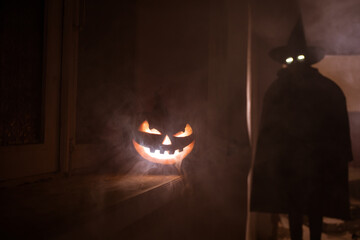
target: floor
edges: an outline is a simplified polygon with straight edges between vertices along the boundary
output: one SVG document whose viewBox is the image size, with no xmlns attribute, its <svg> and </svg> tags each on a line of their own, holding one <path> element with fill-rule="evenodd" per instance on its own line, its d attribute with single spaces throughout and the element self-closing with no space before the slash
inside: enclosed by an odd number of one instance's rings
<svg viewBox="0 0 360 240">
<path fill-rule="evenodd" d="M 0 233 L 1 239 L 22 239 L 26 238 L 37 239 L 79 239 L 85 236 L 93 236 L 97 239 L 102 239 L 101 234 L 111 234 L 143 217 L 171 200 L 183 188 L 182 179 L 175 175 L 162 176 L 152 175 L 116 175 L 103 174 L 99 175 L 84 175 L 68 177 L 43 179 L 34 183 L 24 183 L 18 186 L 0 187 Z"/>
<path fill-rule="evenodd" d="M 61 236 L 56 239 L 79 239 L 72 236 L 84 236 L 84 232 L 98 234 L 112 229 L 114 233 L 108 233 L 112 238 L 96 235 L 96 239 L 208 239 L 243 239 L 245 221 L 243 209 L 246 209 L 246 196 L 243 190 L 234 195 L 233 187 L 226 190 L 226 186 L 233 186 L 227 182 L 222 182 L 217 188 L 210 186 L 217 191 L 204 195 L 194 191 L 196 196 L 180 194 L 173 194 L 182 188 L 178 176 L 124 176 L 101 175 L 97 176 L 81 176 L 58 179 L 46 179 L 34 184 L 26 184 L 15 187 L 0 188 L 0 210 L 2 217 L 0 221 L 0 234 L 18 233 L 19 229 L 33 233 L 41 233 L 40 239 L 51 239 L 48 237 Z M 324 232 L 322 240 L 360 240 L 360 168 L 350 168 L 350 184 L 352 221 L 345 222 L 328 218 L 324 219 Z M 281 215 L 278 224 L 278 240 L 290 240 L 288 224 L 286 215 Z M 304 224 L 304 240 L 308 240 L 309 228 Z M 246 189 L 246 181 L 242 181 L 245 186 L 239 185 L 237 189 Z M 82 226 L 84 218 L 90 223 Z M 74 226 L 82 227 L 74 230 Z M 98 228 L 105 231 L 95 231 Z M 128 218 L 128 222 L 121 224 Z M 235 182 L 231 179 L 230 183 Z M 65 232 L 69 234 L 62 235 Z"/>
<path fill-rule="evenodd" d="M 349 168 L 349 175 L 350 197 L 351 213 L 351 220 L 346 222 L 341 220 L 329 218 L 324 218 L 323 223 L 324 223 L 323 228 L 322 240 L 360 240 L 360 168 Z M 279 240 L 290 240 L 288 220 L 286 215 L 280 215 L 280 219 L 278 223 L 278 230 L 277 234 Z M 303 226 L 303 240 L 309 240 L 309 228 L 306 223 Z"/>
</svg>

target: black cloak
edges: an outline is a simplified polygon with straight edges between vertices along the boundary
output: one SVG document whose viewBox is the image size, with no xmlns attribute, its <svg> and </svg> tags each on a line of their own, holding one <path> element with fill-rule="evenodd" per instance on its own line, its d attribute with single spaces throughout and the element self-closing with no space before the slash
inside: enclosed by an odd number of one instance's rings
<svg viewBox="0 0 360 240">
<path fill-rule="evenodd" d="M 278 72 L 278 78 L 269 88 L 265 94 L 253 171 L 251 202 L 251 211 L 282 213 L 288 213 L 289 194 L 295 195 L 305 203 L 312 201 L 311 197 L 316 193 L 321 198 L 322 206 L 321 212 L 325 216 L 343 219 L 349 218 L 348 167 L 348 162 L 352 160 L 351 142 L 345 96 L 341 90 L 334 82 L 320 74 L 317 69 L 312 68 L 308 65 L 297 64 L 283 69 Z M 306 203 L 302 212 L 307 215 Z"/>
</svg>

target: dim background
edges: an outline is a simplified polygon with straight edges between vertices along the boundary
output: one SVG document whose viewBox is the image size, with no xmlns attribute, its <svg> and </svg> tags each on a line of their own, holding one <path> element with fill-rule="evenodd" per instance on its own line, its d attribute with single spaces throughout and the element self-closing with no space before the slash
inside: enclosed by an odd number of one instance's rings
<svg viewBox="0 0 360 240">
<path fill-rule="evenodd" d="M 264 93 L 282 66 L 269 58 L 268 53 L 274 47 L 285 45 L 292 29 L 301 13 L 308 45 L 323 47 L 327 56 L 315 65 L 321 73 L 335 81 L 346 94 L 354 156 L 351 166 L 357 185 L 360 165 L 360 44 L 360 5 L 357 0 L 338 1 L 334 0 L 269 1 L 261 0 L 244 1 L 228 0 L 171 1 L 121 0 L 64 0 L 8 1 L 0 2 L 0 179 L 2 197 L 11 192 L 2 205 L 1 209 L 18 209 L 15 214 L 9 213 L 2 231 L 11 235 L 18 226 L 26 233 L 68 237 L 78 234 L 115 237 L 122 234 L 125 239 L 148 237 L 155 239 L 197 239 L 216 236 L 232 239 L 245 239 L 245 235 L 254 239 L 264 239 L 273 234 L 271 217 L 247 213 L 248 174 L 251 168 L 252 153 L 256 147 L 257 129 Z M 166 168 L 157 173 L 153 168 L 164 168 L 150 164 L 138 157 L 132 146 L 132 137 L 138 126 L 134 124 L 137 115 L 152 112 L 159 101 L 172 117 L 185 119 L 194 129 L 196 143 L 193 152 L 183 161 L 180 172 L 183 177 L 180 195 L 173 189 L 158 190 L 158 197 L 169 194 L 169 200 L 155 206 L 141 191 L 143 201 L 147 202 L 152 210 L 144 211 L 142 207 L 128 208 L 138 212 L 137 217 L 129 210 L 124 210 L 119 216 L 108 218 L 107 202 L 102 200 L 110 190 L 99 180 L 85 180 L 105 176 L 126 183 L 110 191 L 123 191 L 144 185 L 143 179 L 156 173 L 160 180 L 149 188 L 161 189 L 159 183 L 174 173 Z M 75 223 L 68 223 L 66 217 L 40 227 L 35 222 L 44 223 L 45 218 L 54 219 L 70 205 L 73 212 L 86 211 L 79 207 L 85 197 L 80 193 L 84 188 L 101 207 L 102 224 L 97 224 L 93 215 Z M 41 197 L 51 194 L 59 196 L 60 207 L 50 213 L 40 210 L 52 204 Z M 28 201 L 33 201 L 34 216 L 18 206 L 32 205 Z M 131 219 L 116 230 L 116 222 L 107 219 Z M 84 221 L 96 222 L 94 226 L 79 227 Z M 31 189 L 40 185 L 38 192 L 24 189 L 24 184 Z M 63 190 L 52 194 L 54 184 Z M 69 182 L 78 186 L 67 189 Z M 125 182 L 125 176 L 136 176 Z M 11 198 L 24 200 L 12 202 Z"/>
</svg>

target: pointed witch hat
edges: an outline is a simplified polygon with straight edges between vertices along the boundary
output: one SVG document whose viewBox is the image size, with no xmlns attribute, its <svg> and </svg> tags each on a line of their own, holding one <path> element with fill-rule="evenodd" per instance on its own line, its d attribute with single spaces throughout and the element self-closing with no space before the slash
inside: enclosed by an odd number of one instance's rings
<svg viewBox="0 0 360 240">
<path fill-rule="evenodd" d="M 321 48 L 317 47 L 308 47 L 306 43 L 305 35 L 301 18 L 300 17 L 291 33 L 290 37 L 286 46 L 283 46 L 272 49 L 269 54 L 271 58 L 281 63 L 285 63 L 285 61 L 288 57 L 292 57 L 295 59 L 300 55 L 304 55 L 306 63 L 311 65 L 315 63 L 320 61 L 324 56 L 324 52 Z"/>
</svg>

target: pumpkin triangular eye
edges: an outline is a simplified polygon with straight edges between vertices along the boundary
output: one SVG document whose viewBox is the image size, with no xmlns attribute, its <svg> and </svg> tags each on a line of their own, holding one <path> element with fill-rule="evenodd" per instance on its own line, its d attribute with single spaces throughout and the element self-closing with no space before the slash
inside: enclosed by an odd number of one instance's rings
<svg viewBox="0 0 360 240">
<path fill-rule="evenodd" d="M 193 132 L 191 126 L 188 124 L 186 124 L 184 131 L 180 131 L 172 136 L 179 137 L 185 137 L 190 136 Z"/>
<path fill-rule="evenodd" d="M 139 126 L 138 130 L 141 132 L 143 132 L 151 134 L 161 135 L 161 132 L 160 132 L 156 129 L 155 128 L 149 129 L 149 124 L 147 120 L 146 120 Z"/>
</svg>

